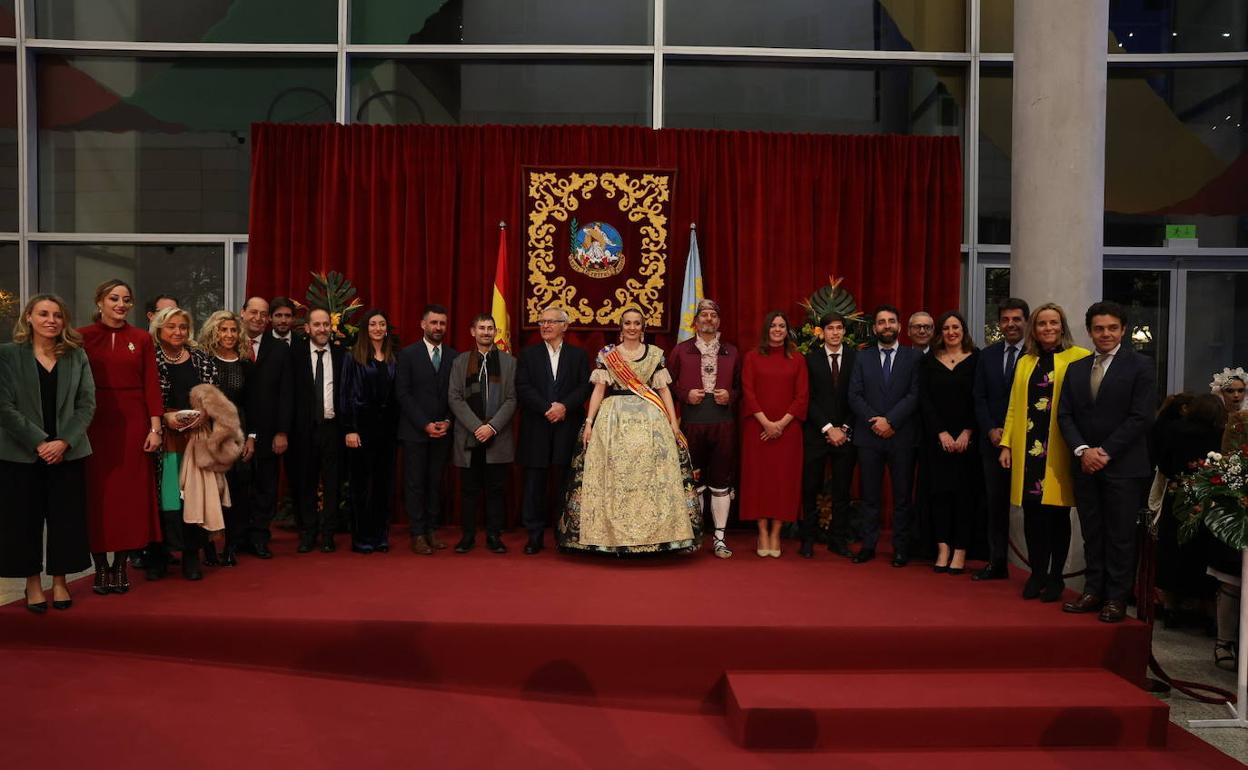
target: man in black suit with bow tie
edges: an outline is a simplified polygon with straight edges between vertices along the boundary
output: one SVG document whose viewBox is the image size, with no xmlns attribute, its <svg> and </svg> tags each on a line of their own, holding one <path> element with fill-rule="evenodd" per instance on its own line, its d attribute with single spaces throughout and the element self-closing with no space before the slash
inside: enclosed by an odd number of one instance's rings
<svg viewBox="0 0 1248 770">
<path fill-rule="evenodd" d="M 1133 590 L 1136 564 L 1136 527 L 1140 509 L 1144 507 L 1153 470 L 1146 439 L 1157 405 L 1155 362 L 1122 343 L 1130 328 L 1125 310 L 1114 302 L 1097 302 L 1086 311 L 1085 324 L 1095 346 L 1094 354 L 1069 365 L 1058 399 L 1058 421 L 1063 437 L 1080 465 L 1074 472 L 1075 499 L 1083 536 L 1086 566 L 1084 592 L 1078 600 L 1062 605 L 1065 612 L 1080 613 L 1100 611 L 1099 619 L 1104 622 L 1122 621 L 1127 601 Z"/>
<path fill-rule="evenodd" d="M 554 484 L 557 496 L 561 494 L 585 416 L 584 405 L 591 391 L 588 355 L 584 350 L 567 343 L 564 338 L 570 318 L 561 308 L 551 307 L 541 311 L 538 322 L 542 342 L 525 348 L 518 356 L 516 390 L 522 414 L 517 456 L 525 471 L 522 507 L 522 522 L 529 535 L 524 551 L 531 555 L 541 551 L 548 518 L 547 499 L 548 485 Z"/>
<path fill-rule="evenodd" d="M 799 553 L 803 558 L 812 558 L 819 513 L 817 499 L 825 479 L 826 466 L 831 462 L 833 507 L 828 543 L 829 550 L 846 557 L 852 556 L 849 545 L 853 538 L 850 490 L 856 457 L 850 424 L 853 420 L 848 397 L 849 383 L 857 352 L 844 342 L 846 331 L 844 317 L 831 311 L 820 319 L 824 344 L 810 350 L 806 356 L 810 398 L 804 432 L 802 541 Z"/>
<path fill-rule="evenodd" d="M 398 436 L 404 447 L 404 498 L 410 524 L 412 553 L 431 556 L 435 551 L 446 547 L 434 534 L 441 505 L 441 485 L 451 446 L 451 415 L 448 399 L 450 371 L 457 352 L 443 341 L 447 330 L 448 314 L 445 307 L 435 304 L 426 305 L 421 321 L 422 339 L 408 346 L 400 353 L 396 367 L 396 395 L 401 412 Z"/>
<path fill-rule="evenodd" d="M 1007 298 L 998 307 L 998 326 L 1002 339 L 983 349 L 976 364 L 973 397 L 979 433 L 978 443 L 986 486 L 988 563 L 972 575 L 972 581 L 1008 579 L 1008 543 L 1010 512 L 1010 471 L 1001 467 L 999 460 L 1000 447 L 1015 368 L 1024 353 L 1024 336 L 1030 312 L 1028 303 L 1019 298 Z"/>
</svg>

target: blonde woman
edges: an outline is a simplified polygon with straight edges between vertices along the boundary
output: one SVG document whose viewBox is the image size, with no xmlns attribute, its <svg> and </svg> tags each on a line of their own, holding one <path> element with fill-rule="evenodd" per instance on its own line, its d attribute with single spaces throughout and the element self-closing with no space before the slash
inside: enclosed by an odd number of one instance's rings
<svg viewBox="0 0 1248 770">
<path fill-rule="evenodd" d="M 44 566 L 53 579 L 53 608 L 63 611 L 73 605 L 64 576 L 85 569 L 90 563 L 85 487 L 85 458 L 93 452 L 86 432 L 95 411 L 94 382 L 80 334 L 72 328 L 69 311 L 64 301 L 54 295 L 40 294 L 29 301 L 16 322 L 12 343 L 0 345 L 0 486 L 4 491 L 6 504 L 0 507 L 0 577 L 26 578 L 26 606 L 32 613 L 43 614 L 49 605 L 40 579 Z M 46 563 L 43 558 L 45 524 L 47 548 Z"/>
<path fill-rule="evenodd" d="M 201 526 L 183 523 L 179 476 L 180 464 L 189 433 L 204 422 L 204 414 L 191 414 L 190 390 L 201 383 L 218 384 L 218 369 L 214 357 L 195 346 L 193 338 L 193 321 L 189 311 L 172 306 L 158 311 L 151 321 L 150 332 L 156 347 L 156 363 L 163 404 L 164 440 L 157 474 L 159 502 L 164 539 L 170 550 L 182 551 L 181 565 L 183 576 L 188 580 L 202 580 L 199 553 L 208 540 Z M 147 565 L 146 575 L 149 580 L 161 579 L 167 571 L 167 563 L 161 550 Z"/>
<path fill-rule="evenodd" d="M 248 432 L 244 403 L 245 390 L 254 362 L 250 345 L 242 344 L 243 326 L 239 316 L 227 309 L 213 313 L 205 322 L 198 337 L 198 347 L 213 356 L 218 372 L 218 386 L 237 409 L 242 429 L 246 438 L 240 460 L 226 475 L 231 494 L 232 506 L 225 511 L 226 544 L 219 562 L 225 566 L 237 566 L 237 551 L 245 544 L 250 516 L 250 473 L 247 464 L 255 454 L 255 435 Z M 218 562 L 215 547 L 210 542 L 205 551 L 205 564 L 214 565 Z"/>
<path fill-rule="evenodd" d="M 1072 455 L 1058 427 L 1057 406 L 1068 365 L 1091 354 L 1087 349 L 1074 345 L 1066 315 L 1056 303 L 1047 303 L 1034 310 L 1028 322 L 1024 355 L 1016 367 L 999 454 L 1000 466 L 1011 470 L 1010 501 L 1023 508 L 1025 542 L 1032 573 L 1023 590 L 1023 598 L 1054 602 L 1060 598 L 1064 587 L 1062 572 L 1069 550 L 1071 531 L 1070 509 L 1074 502 L 1074 490 L 1070 464 Z"/>
</svg>

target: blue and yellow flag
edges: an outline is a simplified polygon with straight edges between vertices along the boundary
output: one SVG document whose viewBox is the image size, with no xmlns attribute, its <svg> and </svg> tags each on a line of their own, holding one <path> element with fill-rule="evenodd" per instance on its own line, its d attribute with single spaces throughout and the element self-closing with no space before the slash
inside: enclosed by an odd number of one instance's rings
<svg viewBox="0 0 1248 770">
<path fill-rule="evenodd" d="M 698 304 L 704 297 L 703 283 L 699 252 L 696 237 L 696 225 L 691 225 L 689 254 L 687 260 L 681 299 L 680 324 L 677 337 L 677 343 L 694 337 L 694 325 Z"/>
</svg>

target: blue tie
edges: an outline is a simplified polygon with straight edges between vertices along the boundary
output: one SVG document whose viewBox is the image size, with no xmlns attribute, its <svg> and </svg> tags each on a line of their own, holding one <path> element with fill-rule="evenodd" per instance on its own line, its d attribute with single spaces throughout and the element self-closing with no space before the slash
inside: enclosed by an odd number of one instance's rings
<svg viewBox="0 0 1248 770">
<path fill-rule="evenodd" d="M 892 348 L 882 350 L 885 356 L 882 368 L 883 383 L 886 389 L 887 388 L 891 377 L 892 356 L 895 351 L 896 350 Z"/>
<path fill-rule="evenodd" d="M 433 367 L 436 371 L 440 369 L 441 355 L 440 346 L 436 346 L 433 351 L 433 354 L 431 358 L 431 362 Z"/>
</svg>

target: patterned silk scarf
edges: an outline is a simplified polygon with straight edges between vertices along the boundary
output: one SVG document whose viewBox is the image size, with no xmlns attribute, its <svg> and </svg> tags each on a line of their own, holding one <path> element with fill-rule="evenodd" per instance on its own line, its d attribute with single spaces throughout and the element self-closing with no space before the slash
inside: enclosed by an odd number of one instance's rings
<svg viewBox="0 0 1248 770">
<path fill-rule="evenodd" d="M 623 356 L 620 349 L 617 345 L 604 355 L 604 359 L 615 378 L 624 385 L 634 394 L 640 397 L 658 409 L 670 423 L 672 418 L 663 400 L 654 390 L 641 380 Z M 682 448 L 687 449 L 688 445 L 682 431 L 676 430 L 676 441 Z"/>
</svg>

